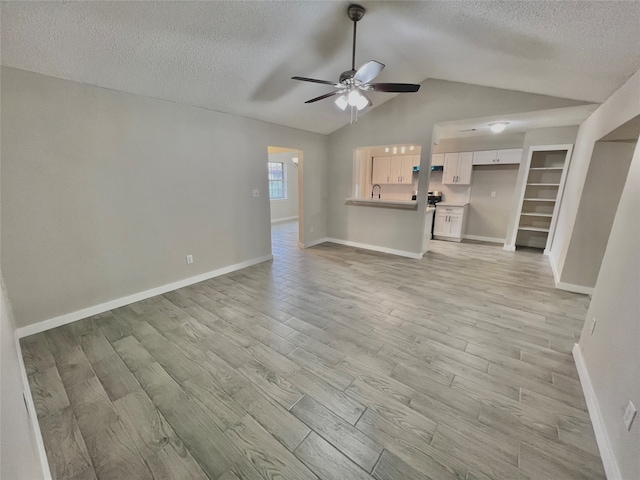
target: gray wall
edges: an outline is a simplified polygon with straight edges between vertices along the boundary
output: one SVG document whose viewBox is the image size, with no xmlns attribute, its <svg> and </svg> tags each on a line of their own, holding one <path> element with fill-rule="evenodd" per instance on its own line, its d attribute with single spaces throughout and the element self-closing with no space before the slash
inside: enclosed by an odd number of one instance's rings
<svg viewBox="0 0 640 480">
<path fill-rule="evenodd" d="M 595 287 L 587 317 L 598 319 L 593 335 L 588 334 L 590 322 L 586 322 L 579 343 L 595 391 L 600 411 L 622 479 L 640 479 L 640 461 L 638 457 L 640 441 L 640 418 L 636 418 L 630 431 L 626 430 L 622 417 L 628 401 L 632 401 L 636 408 L 640 408 L 640 377 L 638 368 L 640 364 L 640 247 L 640 217 L 638 210 L 640 203 L 640 148 L 636 148 L 612 227 L 611 232 Z"/>
<path fill-rule="evenodd" d="M 0 425 L 0 449 L 2 453 L 2 460 L 0 464 L 0 478 L 14 480 L 38 480 L 44 478 L 33 432 L 23 398 L 24 385 L 21 377 L 18 353 L 14 339 L 15 326 L 11 309 L 6 293 L 4 282 L 0 281 L 1 288 L 0 315 L 0 328 L 1 354 L 0 365 L 1 371 L 0 394 L 1 398 Z"/>
<path fill-rule="evenodd" d="M 522 146 L 523 150 L 523 155 L 517 175 L 515 194 L 517 198 L 511 203 L 508 226 L 506 244 L 514 245 L 517 233 L 516 229 L 518 220 L 519 208 L 519 196 L 526 180 L 527 172 L 527 163 L 530 147 L 534 146 L 574 144 L 578 130 L 578 126 L 569 126 L 565 127 L 554 127 L 535 129 L 526 132 L 524 142 Z"/>
<path fill-rule="evenodd" d="M 469 235 L 492 238 L 503 242 L 506 237 L 511 208 L 513 202 L 518 170 L 518 165 L 506 165 L 492 166 L 473 166 L 473 173 L 470 199 L 467 216 L 465 235 Z M 491 197 L 492 191 L 496 191 L 496 197 Z"/>
<path fill-rule="evenodd" d="M 636 117 L 640 114 L 640 71 L 638 71 L 588 118 L 580 126 L 575 142 L 575 146 L 566 182 L 557 224 L 549 256 L 555 270 L 562 279 L 564 265 L 572 235 L 580 201 L 592 154 L 595 143 L 607 134 Z M 588 242 L 589 238 L 582 238 L 582 242 Z"/>
<path fill-rule="evenodd" d="M 578 105 L 582 102 L 544 96 L 438 80 L 426 80 L 418 93 L 400 95 L 362 116 L 356 124 L 346 126 L 330 135 L 328 231 L 330 237 L 420 254 L 421 248 L 431 148 L 423 148 L 419 186 L 419 208 L 411 211 L 345 205 L 345 198 L 351 196 L 353 163 L 353 150 L 358 147 L 373 145 L 398 144 L 418 144 L 431 147 L 433 125 L 438 122 L 479 117 L 503 113 L 523 112 Z"/>
<path fill-rule="evenodd" d="M 7 288 L 20 327 L 242 262 L 271 254 L 267 162 L 267 145 L 285 145 L 304 150 L 304 241 L 326 237 L 326 136 L 197 108 L 119 92 L 2 67 L 2 162 L 1 197 L 2 233 L 1 260 Z M 194 265 L 185 264 L 186 254 L 194 255 Z M 260 198 L 252 197 L 252 189 L 260 189 Z"/>
<path fill-rule="evenodd" d="M 281 199 L 271 200 L 271 221 L 273 222 L 285 218 L 298 217 L 298 168 L 293 164 L 292 157 L 298 157 L 298 152 L 281 152 L 283 153 L 269 154 L 268 158 L 270 162 L 282 162 L 285 166 L 285 173 L 287 193 L 287 199 Z"/>
<path fill-rule="evenodd" d="M 583 190 L 577 215 L 562 274 L 562 281 L 570 284 L 591 287 L 595 285 L 622 191 L 627 178 L 636 143 L 608 142 L 597 142 L 594 148 Z"/>
</svg>

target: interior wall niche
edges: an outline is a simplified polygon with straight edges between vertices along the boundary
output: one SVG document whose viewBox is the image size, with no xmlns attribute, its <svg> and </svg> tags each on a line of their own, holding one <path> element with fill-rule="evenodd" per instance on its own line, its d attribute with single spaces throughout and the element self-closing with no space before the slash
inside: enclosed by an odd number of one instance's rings
<svg viewBox="0 0 640 480">
<path fill-rule="evenodd" d="M 640 116 L 638 116 L 603 137 L 595 143 L 577 214 L 576 219 L 561 278 L 564 283 L 594 288 L 609 238 L 614 219 L 640 133 Z"/>
</svg>

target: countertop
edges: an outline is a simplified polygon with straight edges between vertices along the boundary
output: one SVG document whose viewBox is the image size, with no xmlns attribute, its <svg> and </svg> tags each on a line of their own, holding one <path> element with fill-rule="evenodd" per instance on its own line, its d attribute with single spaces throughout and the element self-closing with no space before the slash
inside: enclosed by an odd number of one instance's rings
<svg viewBox="0 0 640 480">
<path fill-rule="evenodd" d="M 435 205 L 437 206 L 450 207 L 463 207 L 469 204 L 469 202 L 439 202 Z"/>
<path fill-rule="evenodd" d="M 361 198 L 349 197 L 344 200 L 349 203 L 369 206 L 373 206 L 393 208 L 406 208 L 413 209 L 417 208 L 418 200 L 401 201 L 403 200 L 388 200 L 373 198 L 374 199 L 365 198 Z"/>
</svg>

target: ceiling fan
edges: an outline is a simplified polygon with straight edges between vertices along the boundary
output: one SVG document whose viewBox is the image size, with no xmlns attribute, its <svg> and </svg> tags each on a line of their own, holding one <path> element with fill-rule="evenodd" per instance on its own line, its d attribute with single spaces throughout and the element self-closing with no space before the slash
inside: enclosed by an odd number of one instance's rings
<svg viewBox="0 0 640 480">
<path fill-rule="evenodd" d="M 352 121 L 354 110 L 359 111 L 373 104 L 365 92 L 370 91 L 400 93 L 418 92 L 420 85 L 403 83 L 369 83 L 384 70 L 385 65 L 376 61 L 369 61 L 356 70 L 355 65 L 356 38 L 357 22 L 362 19 L 365 13 L 365 8 L 359 5 L 353 4 L 347 8 L 347 15 L 353 22 L 353 33 L 352 62 L 351 69 L 341 73 L 337 83 L 329 81 L 297 76 L 291 78 L 296 80 L 331 85 L 337 90 L 306 101 L 305 103 L 311 103 L 337 95 L 341 95 L 335 100 L 336 105 L 344 111 L 348 106 L 352 106 Z"/>
</svg>

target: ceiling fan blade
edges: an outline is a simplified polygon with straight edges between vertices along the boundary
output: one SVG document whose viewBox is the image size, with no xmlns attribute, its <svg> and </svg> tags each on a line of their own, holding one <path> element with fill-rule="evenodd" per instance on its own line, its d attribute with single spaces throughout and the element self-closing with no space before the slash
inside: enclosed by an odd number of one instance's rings
<svg viewBox="0 0 640 480">
<path fill-rule="evenodd" d="M 376 61 L 370 61 L 360 67 L 355 74 L 353 78 L 363 84 L 368 83 L 381 73 L 385 66 L 385 65 Z"/>
<path fill-rule="evenodd" d="M 367 85 L 374 91 L 381 92 L 397 92 L 402 93 L 413 92 L 417 92 L 421 86 L 416 84 L 398 83 L 375 83 Z"/>
<path fill-rule="evenodd" d="M 296 80 L 309 82 L 323 84 L 331 85 L 336 86 L 340 86 L 335 82 L 334 82 L 323 80 L 309 78 L 296 76 L 290 78 Z"/>
<path fill-rule="evenodd" d="M 326 94 L 312 99 L 305 102 L 303 103 L 311 103 L 330 97 L 339 93 L 341 93 L 337 91 L 335 92 L 331 92 Z"/>
</svg>

